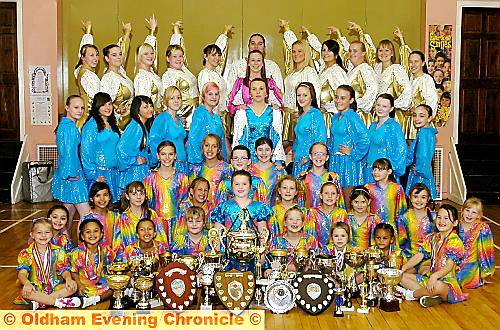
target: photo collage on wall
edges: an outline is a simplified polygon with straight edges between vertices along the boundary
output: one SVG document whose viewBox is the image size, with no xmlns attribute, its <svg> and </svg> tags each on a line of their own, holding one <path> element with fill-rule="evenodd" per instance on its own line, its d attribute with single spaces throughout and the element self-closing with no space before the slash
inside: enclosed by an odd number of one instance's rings
<svg viewBox="0 0 500 330">
<path fill-rule="evenodd" d="M 438 110 L 435 120 L 437 127 L 444 127 L 448 121 L 451 112 L 452 104 L 452 78 L 451 74 L 452 52 L 452 25 L 429 25 L 429 44 L 427 58 L 427 63 L 429 74 L 433 77 L 438 94 Z"/>
</svg>

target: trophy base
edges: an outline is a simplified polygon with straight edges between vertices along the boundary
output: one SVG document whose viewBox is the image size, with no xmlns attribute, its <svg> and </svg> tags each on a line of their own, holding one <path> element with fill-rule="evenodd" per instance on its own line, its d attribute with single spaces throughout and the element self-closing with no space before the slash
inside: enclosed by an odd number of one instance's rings
<svg viewBox="0 0 500 330">
<path fill-rule="evenodd" d="M 205 305 L 205 304 L 202 303 L 200 306 L 200 310 L 210 311 L 213 310 L 213 306 L 210 304 Z"/>
<path fill-rule="evenodd" d="M 400 307 L 399 302 L 398 300 L 394 300 L 388 301 L 386 299 L 382 298 L 380 300 L 379 308 L 384 311 L 387 312 L 391 312 L 400 311 Z"/>
<path fill-rule="evenodd" d="M 368 314 L 370 309 L 370 307 L 360 307 L 358 308 L 357 309 L 357 313 L 366 314 Z"/>
<path fill-rule="evenodd" d="M 342 309 L 336 309 L 333 314 L 334 317 L 344 317 L 344 313 L 343 313 Z"/>
<path fill-rule="evenodd" d="M 354 306 L 349 307 L 343 306 L 341 306 L 342 313 L 343 312 L 354 312 L 355 310 Z"/>
<path fill-rule="evenodd" d="M 378 298 L 374 298 L 372 299 L 367 299 L 367 306 L 370 307 L 376 307 L 378 304 Z"/>
<path fill-rule="evenodd" d="M 147 310 L 151 309 L 151 304 L 150 306 L 149 302 L 145 303 L 143 302 L 139 302 L 138 304 L 137 302 L 136 308 L 139 310 Z"/>
</svg>

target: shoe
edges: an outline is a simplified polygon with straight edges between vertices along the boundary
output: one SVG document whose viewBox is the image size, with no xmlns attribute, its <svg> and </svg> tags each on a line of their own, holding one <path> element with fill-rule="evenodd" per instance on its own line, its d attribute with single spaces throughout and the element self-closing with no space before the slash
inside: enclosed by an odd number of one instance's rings
<svg viewBox="0 0 500 330">
<path fill-rule="evenodd" d="M 422 296 L 419 301 L 422 307 L 423 306 L 425 308 L 434 306 L 442 303 L 442 298 L 438 296 Z"/>
</svg>

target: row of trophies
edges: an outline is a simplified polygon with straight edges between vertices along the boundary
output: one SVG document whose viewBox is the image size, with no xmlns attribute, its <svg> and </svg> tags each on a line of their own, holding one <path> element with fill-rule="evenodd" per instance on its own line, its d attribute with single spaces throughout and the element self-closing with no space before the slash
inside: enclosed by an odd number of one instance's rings
<svg viewBox="0 0 500 330">
<path fill-rule="evenodd" d="M 230 232 L 220 232 L 213 227 L 209 232 L 209 252 L 195 256 L 189 255 L 179 256 L 167 253 L 157 258 L 150 256 L 134 256 L 128 263 L 116 262 L 108 266 L 106 278 L 110 287 L 114 291 L 112 309 L 122 309 L 127 308 L 148 309 L 158 305 L 159 298 L 167 309 L 185 310 L 196 301 L 197 288 L 202 287 L 202 299 L 200 310 L 211 310 L 214 303 L 221 304 L 230 311 L 237 313 L 251 306 L 252 301 L 255 308 L 267 308 L 275 313 L 286 313 L 297 305 L 309 314 L 315 315 L 324 311 L 335 302 L 334 316 L 343 316 L 344 312 L 353 311 L 352 300 L 359 295 L 361 301 L 357 312 L 368 313 L 370 307 L 378 306 L 385 311 L 399 311 L 399 300 L 394 296 L 395 286 L 400 282 L 402 259 L 393 255 L 390 259 L 383 257 L 382 251 L 376 248 L 371 248 L 363 252 L 347 251 L 338 257 L 330 255 L 318 255 L 306 250 L 298 250 L 291 252 L 284 250 L 272 250 L 265 254 L 269 233 L 265 230 L 260 234 L 248 227 L 249 219 L 248 212 L 239 214 L 243 223 L 238 230 Z M 266 258 L 271 270 L 268 278 L 263 278 L 261 267 Z M 294 264 L 296 272 L 288 272 L 289 262 Z M 230 260 L 234 268 L 227 271 Z"/>
</svg>

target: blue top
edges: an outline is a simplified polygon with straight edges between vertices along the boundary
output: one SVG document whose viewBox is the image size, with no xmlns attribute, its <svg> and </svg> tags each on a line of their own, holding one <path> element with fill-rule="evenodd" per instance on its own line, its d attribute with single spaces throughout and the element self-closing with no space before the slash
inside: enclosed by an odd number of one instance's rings
<svg viewBox="0 0 500 330">
<path fill-rule="evenodd" d="M 218 135 L 221 139 L 222 145 L 222 154 L 225 160 L 227 158 L 227 154 L 225 140 L 225 135 L 221 117 L 215 113 L 210 113 L 203 104 L 195 108 L 193 115 L 189 133 L 188 135 L 187 152 L 188 162 L 192 164 L 197 164 L 202 163 L 203 159 L 202 152 L 202 143 L 204 138 L 211 133 Z"/>
<path fill-rule="evenodd" d="M 418 175 L 428 179 L 433 178 L 433 175 L 431 169 L 431 163 L 433 158 L 436 145 L 436 135 L 438 132 L 436 128 L 429 126 L 420 128 L 416 137 L 408 149 L 406 160 L 406 165 L 411 167 Z"/>
<path fill-rule="evenodd" d="M 121 171 L 125 171 L 133 166 L 138 166 L 137 157 L 144 157 L 149 165 L 149 157 L 148 153 L 149 149 L 149 135 L 146 129 L 146 144 L 144 149 L 140 151 L 140 146 L 143 139 L 143 131 L 138 122 L 132 119 L 123 133 L 117 145 L 118 166 Z"/>
<path fill-rule="evenodd" d="M 58 165 L 55 173 L 62 179 L 65 180 L 78 177 L 83 174 L 79 154 L 79 146 L 81 142 L 81 136 L 77 127 L 73 121 L 67 117 L 63 117 L 57 129 L 56 136 L 56 142 L 58 151 Z"/>
<path fill-rule="evenodd" d="M 238 230 L 242 224 L 241 219 L 245 219 L 244 215 L 243 213 L 241 218 L 238 216 L 242 210 L 235 200 L 231 199 L 218 204 L 213 210 L 210 215 L 210 219 L 211 223 L 219 223 L 225 226 L 229 232 Z M 246 209 L 249 213 L 249 220 L 247 224 L 248 228 L 257 231 L 257 223 L 263 221 L 267 222 L 272 213 L 271 208 L 264 203 L 252 201 L 247 207 Z"/>
<path fill-rule="evenodd" d="M 158 162 L 157 153 L 157 148 L 160 143 L 164 141 L 169 141 L 173 142 L 176 148 L 177 160 L 182 161 L 187 161 L 185 142 L 187 134 L 180 117 L 176 114 L 177 123 L 174 119 L 166 110 L 156 117 L 150 130 L 151 161 L 152 164 Z"/>
<path fill-rule="evenodd" d="M 86 124 L 82 127 L 82 138 L 81 151 L 83 170 L 88 181 L 95 181 L 98 176 L 97 170 L 102 169 L 117 169 L 118 165 L 118 161 L 116 147 L 120 138 L 118 133 L 112 130 L 111 128 L 107 129 L 106 128 L 98 132 L 97 124 L 94 118 L 90 118 Z"/>
<path fill-rule="evenodd" d="M 405 138 L 400 125 L 392 118 L 388 118 L 378 129 L 377 127 L 378 121 L 372 123 L 368 131 L 368 136 L 370 141 L 370 145 L 366 160 L 366 167 L 370 169 L 372 168 L 373 164 L 377 159 L 386 158 L 390 160 L 395 177 L 398 178 L 404 174 L 406 169 L 405 160 L 406 162 L 406 152 L 407 146 Z M 371 169 L 370 171 L 370 177 L 365 176 L 366 182 L 372 182 L 375 180 L 371 176 Z"/>
<path fill-rule="evenodd" d="M 273 111 L 272 107 L 268 105 L 262 114 L 259 116 L 248 106 L 244 111 L 248 124 L 242 127 L 243 131 L 239 139 L 232 144 L 235 145 L 243 145 L 247 147 L 251 150 L 252 161 L 257 162 L 258 160 L 255 151 L 255 142 L 262 137 L 268 137 L 273 143 L 275 149 L 281 141 L 280 136 L 275 130 L 273 126 Z M 239 136 L 239 134 L 235 131 L 235 135 Z"/>
<path fill-rule="evenodd" d="M 349 109 L 342 113 L 337 113 L 332 116 L 332 125 L 330 126 L 331 138 L 329 148 L 332 155 L 338 152 L 340 145 L 344 145 L 353 148 L 350 152 L 349 156 L 353 161 L 359 162 L 364 158 L 368 151 L 370 145 L 370 141 L 368 137 L 368 130 L 359 115 L 353 109 Z"/>
<path fill-rule="evenodd" d="M 327 133 L 324 118 L 320 110 L 316 108 L 312 107 L 304 114 L 300 115 L 294 129 L 295 135 L 295 140 L 293 144 L 294 162 L 294 175 L 298 175 L 300 171 L 304 171 L 307 167 L 300 164 L 304 159 L 308 160 L 309 150 L 312 145 L 317 142 L 321 142 L 326 143 L 327 139 Z"/>
</svg>

